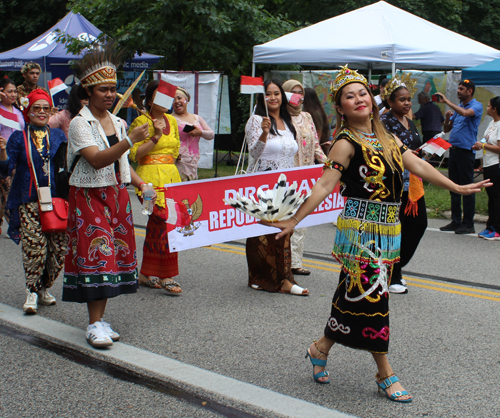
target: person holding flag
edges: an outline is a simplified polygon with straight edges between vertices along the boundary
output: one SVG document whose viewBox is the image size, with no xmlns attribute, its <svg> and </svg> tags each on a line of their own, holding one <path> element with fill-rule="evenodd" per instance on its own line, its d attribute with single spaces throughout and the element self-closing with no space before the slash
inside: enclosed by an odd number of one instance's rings
<svg viewBox="0 0 500 418">
<path fill-rule="evenodd" d="M 133 131 L 136 127 L 147 124 L 149 128 L 148 134 L 145 139 L 134 144 L 129 155 L 130 160 L 138 162 L 137 173 L 145 182 L 150 183 L 156 188 L 163 188 L 165 184 L 182 182 L 175 162 L 179 154 L 180 145 L 179 132 L 176 119 L 166 113 L 168 108 L 162 106 L 156 101 L 156 97 L 161 80 L 154 80 L 147 85 L 145 98 L 147 113 L 136 118 L 130 127 L 129 132 Z M 143 249 L 143 257 L 139 275 L 139 284 L 155 288 L 163 288 L 169 295 L 179 295 L 183 292 L 179 283 L 172 279 L 179 274 L 178 263 L 178 253 L 169 251 L 167 224 L 168 212 L 163 191 L 157 190 L 158 197 L 152 213 L 149 217 Z M 143 192 L 136 187 L 136 194 L 141 198 Z"/>
<path fill-rule="evenodd" d="M 0 138 L 6 145 L 8 140 L 12 133 L 18 130 L 24 130 L 25 123 L 22 113 L 15 105 L 18 95 L 14 81 L 8 78 L 4 78 L 0 80 Z M 0 176 L 0 233 L 1 235 L 6 202 L 10 188 L 12 177 L 10 176 Z"/>
<path fill-rule="evenodd" d="M 287 107 L 288 102 L 281 84 L 275 80 L 266 80 L 263 84 L 261 79 L 260 90 L 266 93 L 258 95 L 255 111 L 248 121 L 245 128 L 245 136 L 252 161 L 249 165 L 248 171 L 253 172 L 294 168 L 294 158 L 298 149 L 296 138 L 297 134 Z M 276 240 L 276 233 L 248 238 L 246 242 L 246 255 L 248 266 L 248 286 L 256 290 L 285 293 L 300 296 L 306 296 L 310 293 L 295 282 L 291 267 L 291 257 L 290 234 L 283 235 L 280 240 Z M 254 87 L 250 90 L 242 83 L 247 80 L 242 80 L 241 91 L 248 94 L 256 91 Z"/>
<path fill-rule="evenodd" d="M 401 227 L 401 240 L 400 261 L 394 265 L 389 292 L 399 294 L 405 294 L 409 292 L 402 275 L 402 268 L 410 262 L 427 227 L 427 215 L 424 194 L 424 187 L 421 179 L 405 170 L 403 174 L 404 185 L 399 216 Z M 417 80 L 410 77 L 409 73 L 397 75 L 386 84 L 382 98 L 388 103 L 390 110 L 381 115 L 380 119 L 388 131 L 396 136 L 411 150 L 415 150 L 422 144 L 422 140 L 413 122 L 409 117 L 412 105 L 411 100 L 416 91 Z"/>
<path fill-rule="evenodd" d="M 26 284 L 26 301 L 22 308 L 26 314 L 34 314 L 38 313 L 38 305 L 56 305 L 56 298 L 48 292 L 62 270 L 66 249 L 66 232 L 45 232 L 41 225 L 38 191 L 44 188 L 45 196 L 58 197 L 55 178 L 56 171 L 56 153 L 67 138 L 60 129 L 50 129 L 47 125 L 52 105 L 51 98 L 45 90 L 35 89 L 25 99 L 23 114 L 26 124 L 25 129 L 13 132 L 7 143 L 7 161 L 4 154 L 0 159 L 0 174 L 12 176 L 12 182 L 6 206 L 10 216 L 8 235 L 17 244 L 22 243 L 22 255 Z"/>
<path fill-rule="evenodd" d="M 71 168 L 76 160 L 69 182 L 68 237 L 68 250 L 66 254 L 62 301 L 82 303 L 87 305 L 89 320 L 86 333 L 87 342 L 94 347 L 107 347 L 120 339 L 120 335 L 114 331 L 109 323 L 103 320 L 108 299 L 137 292 L 137 256 L 132 209 L 126 185 L 131 184 L 143 191 L 150 188 L 130 166 L 127 156 L 134 143 L 144 140 L 148 133 L 148 124 L 139 125 L 127 135 L 122 120 L 109 112 L 116 99 L 117 69 L 126 51 L 116 48 L 115 42 L 108 42 L 105 46 L 90 50 L 72 67 L 87 95 L 89 102 L 70 123 L 68 143 L 67 164 Z"/>
<path fill-rule="evenodd" d="M 210 140 L 214 140 L 214 132 L 202 117 L 188 112 L 188 104 L 191 99 L 190 93 L 183 88 L 177 86 L 173 103 L 173 115 L 177 121 L 180 139 L 180 146 L 179 157 L 176 162 L 182 181 L 198 180 L 198 165 L 200 158 L 200 153 L 199 149 L 200 139 Z"/>
</svg>

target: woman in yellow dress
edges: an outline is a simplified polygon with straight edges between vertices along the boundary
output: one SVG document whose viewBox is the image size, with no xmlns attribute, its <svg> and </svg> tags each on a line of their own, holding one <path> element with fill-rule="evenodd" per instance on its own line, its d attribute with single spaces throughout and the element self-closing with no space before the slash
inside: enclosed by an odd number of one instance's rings
<svg viewBox="0 0 500 418">
<path fill-rule="evenodd" d="M 149 115 L 155 122 L 144 115 L 137 117 L 130 127 L 130 130 L 145 123 L 149 124 L 148 138 L 144 141 L 135 143 L 130 152 L 129 158 L 139 164 L 136 171 L 145 182 L 152 183 L 154 187 L 161 188 L 165 184 L 182 182 L 175 162 L 179 155 L 180 142 L 178 128 L 176 119 L 166 113 L 167 109 L 153 103 L 159 83 L 158 79 L 150 83 L 146 90 L 146 108 Z M 178 275 L 178 256 L 176 252 L 170 253 L 169 248 L 166 221 L 168 217 L 164 194 L 161 190 L 157 190 L 157 198 L 153 212 L 149 217 L 143 249 L 143 258 L 139 276 L 139 283 L 154 288 L 162 288 L 171 295 L 180 295 L 182 291 L 179 284 L 171 278 Z M 141 197 L 141 190 L 136 188 L 136 194 Z"/>
</svg>

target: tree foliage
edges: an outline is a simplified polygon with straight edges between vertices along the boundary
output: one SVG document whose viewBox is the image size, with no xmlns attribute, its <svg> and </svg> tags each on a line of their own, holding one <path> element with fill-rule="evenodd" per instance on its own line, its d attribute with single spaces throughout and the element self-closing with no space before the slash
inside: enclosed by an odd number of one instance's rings
<svg viewBox="0 0 500 418">
<path fill-rule="evenodd" d="M 217 70 L 230 69 L 233 74 L 240 74 L 251 62 L 253 45 L 265 42 L 295 29 L 295 25 L 280 15 L 272 15 L 266 9 L 262 1 L 252 0 L 129 0 L 125 3 L 121 0 L 70 0 L 70 7 L 84 15 L 102 30 L 133 51 L 154 53 L 166 56 L 166 65 L 169 69 L 186 70 L 213 69 Z"/>
</svg>

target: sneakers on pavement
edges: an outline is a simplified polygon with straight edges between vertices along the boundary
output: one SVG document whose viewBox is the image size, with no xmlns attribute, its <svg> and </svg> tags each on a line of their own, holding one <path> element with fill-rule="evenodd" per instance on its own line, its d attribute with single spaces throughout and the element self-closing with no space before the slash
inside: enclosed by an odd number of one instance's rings
<svg viewBox="0 0 500 418">
<path fill-rule="evenodd" d="M 42 287 L 40 291 L 37 292 L 38 296 L 38 302 L 43 305 L 55 305 L 56 303 L 56 298 L 50 294 L 46 288 Z"/>
<path fill-rule="evenodd" d="M 401 284 L 394 284 L 389 286 L 389 291 L 390 293 L 399 294 L 404 294 L 408 293 L 408 289 L 405 285 Z"/>
<path fill-rule="evenodd" d="M 119 341 L 120 339 L 120 335 L 111 328 L 110 324 L 105 321 L 101 319 L 101 322 L 102 326 L 107 333 L 110 338 L 111 338 L 113 342 Z"/>
<path fill-rule="evenodd" d="M 496 240 L 500 240 L 500 235 L 498 232 L 494 231 L 493 231 L 488 234 L 483 235 L 483 237 L 484 239 L 493 241 Z"/>
<path fill-rule="evenodd" d="M 23 306 L 23 311 L 28 314 L 35 314 L 37 313 L 38 305 L 38 296 L 36 292 L 32 292 L 28 289 L 26 289 L 27 297 L 25 304 Z"/>
<path fill-rule="evenodd" d="M 488 234 L 489 234 L 493 231 L 495 230 L 493 228 L 489 229 L 490 228 L 485 228 L 485 229 L 481 231 L 478 235 L 478 237 L 483 237 Z"/>
<path fill-rule="evenodd" d="M 104 328 L 101 322 L 98 321 L 93 324 L 88 325 L 86 335 L 87 342 L 92 346 L 96 348 L 102 348 L 110 346 L 114 343 Z"/>
<path fill-rule="evenodd" d="M 475 233 L 475 229 L 474 226 L 470 226 L 462 225 L 460 227 L 455 230 L 455 234 L 473 234 Z"/>
<path fill-rule="evenodd" d="M 439 228 L 442 231 L 456 231 L 461 225 L 454 222 L 452 222 L 448 224 Z"/>
</svg>

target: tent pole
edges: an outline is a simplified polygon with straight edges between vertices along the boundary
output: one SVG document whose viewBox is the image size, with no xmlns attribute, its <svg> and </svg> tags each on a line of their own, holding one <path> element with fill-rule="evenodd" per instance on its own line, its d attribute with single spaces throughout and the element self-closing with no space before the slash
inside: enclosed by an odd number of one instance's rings
<svg viewBox="0 0 500 418">
<path fill-rule="evenodd" d="M 252 115 L 254 102 L 254 96 L 255 95 L 251 94 L 250 99 L 250 108 L 249 115 Z M 255 77 L 255 64 L 256 63 L 252 62 L 252 77 Z"/>
<path fill-rule="evenodd" d="M 372 65 L 370 62 L 368 65 L 368 83 L 371 84 L 372 74 Z"/>
<path fill-rule="evenodd" d="M 392 64 L 392 78 L 394 78 L 396 73 L 396 65 L 394 61 Z"/>
</svg>

